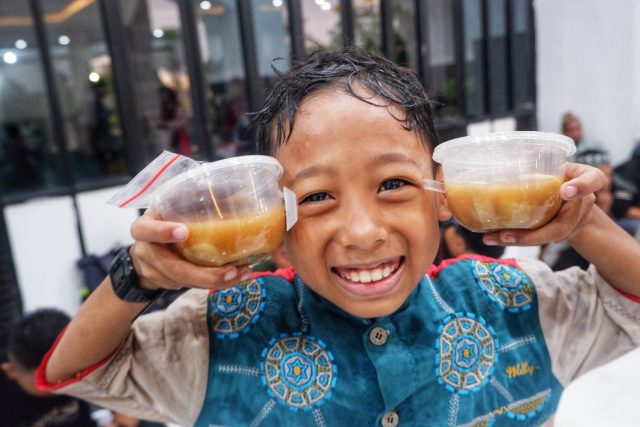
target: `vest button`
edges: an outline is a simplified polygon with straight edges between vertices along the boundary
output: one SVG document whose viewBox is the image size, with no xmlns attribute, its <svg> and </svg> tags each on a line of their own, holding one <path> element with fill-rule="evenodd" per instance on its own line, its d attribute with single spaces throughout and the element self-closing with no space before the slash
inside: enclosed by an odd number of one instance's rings
<svg viewBox="0 0 640 427">
<path fill-rule="evenodd" d="M 389 412 L 385 414 L 382 418 L 381 423 L 383 427 L 395 427 L 397 426 L 399 422 L 399 418 L 398 414 L 394 411 L 389 411 Z"/>
<path fill-rule="evenodd" d="M 370 331 L 369 338 L 371 342 L 375 345 L 380 346 L 386 343 L 389 333 L 388 331 L 381 327 L 375 327 Z"/>
</svg>

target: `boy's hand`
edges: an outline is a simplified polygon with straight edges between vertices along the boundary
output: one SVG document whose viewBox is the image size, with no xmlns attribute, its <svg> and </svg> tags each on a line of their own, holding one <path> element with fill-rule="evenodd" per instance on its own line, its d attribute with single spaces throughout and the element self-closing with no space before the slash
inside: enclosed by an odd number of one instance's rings
<svg viewBox="0 0 640 427">
<path fill-rule="evenodd" d="M 582 164 L 566 163 L 566 181 L 559 189 L 561 198 L 565 200 L 556 216 L 547 224 L 535 230 L 509 229 L 485 234 L 483 240 L 486 245 L 520 246 L 536 246 L 551 242 L 557 242 L 569 239 L 575 235 L 591 220 L 595 199 L 594 192 L 601 188 L 606 182 L 606 178 L 603 172 L 596 168 Z"/>
<path fill-rule="evenodd" d="M 236 267 L 230 264 L 219 267 L 204 267 L 193 264 L 180 257 L 171 247 L 171 243 L 183 241 L 188 237 L 188 228 L 182 224 L 171 222 L 163 221 L 158 213 L 147 211 L 131 225 L 131 234 L 136 241 L 129 251 L 133 261 L 134 267 L 140 279 L 140 286 L 146 289 L 180 289 L 186 287 L 192 288 L 213 289 L 227 288 L 235 286 L 242 280 L 246 280 L 251 274 L 251 269 L 247 267 Z"/>
</svg>

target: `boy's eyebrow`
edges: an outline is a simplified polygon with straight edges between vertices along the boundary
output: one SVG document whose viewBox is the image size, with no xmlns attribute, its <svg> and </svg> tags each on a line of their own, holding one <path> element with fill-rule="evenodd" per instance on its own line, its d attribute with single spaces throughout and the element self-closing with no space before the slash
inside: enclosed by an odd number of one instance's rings
<svg viewBox="0 0 640 427">
<path fill-rule="evenodd" d="M 296 175 L 293 179 L 288 185 L 291 186 L 297 181 L 313 177 L 319 175 L 324 174 L 331 175 L 335 175 L 335 171 L 329 167 L 323 166 L 314 166 L 309 168 L 305 169 Z"/>
<path fill-rule="evenodd" d="M 388 153 L 380 156 L 374 159 L 369 165 L 370 168 L 380 167 L 390 163 L 409 163 L 419 168 L 418 164 L 410 157 L 402 153 Z"/>
<path fill-rule="evenodd" d="M 418 164 L 410 157 L 401 153 L 387 153 L 375 158 L 369 165 L 370 168 L 380 167 L 390 163 L 408 163 L 418 168 L 419 168 Z M 288 185 L 289 186 L 293 186 L 296 181 L 302 180 L 323 174 L 330 175 L 335 175 L 336 173 L 332 168 L 325 166 L 312 166 L 312 167 L 305 169 L 296 175 Z"/>
</svg>

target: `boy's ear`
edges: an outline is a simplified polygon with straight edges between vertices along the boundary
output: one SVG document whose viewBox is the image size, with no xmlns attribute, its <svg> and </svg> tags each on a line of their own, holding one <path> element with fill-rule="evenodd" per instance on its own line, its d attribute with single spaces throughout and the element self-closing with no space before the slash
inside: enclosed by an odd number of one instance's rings
<svg viewBox="0 0 640 427">
<path fill-rule="evenodd" d="M 438 221 L 444 221 L 450 219 L 452 215 L 447 202 L 446 197 L 444 193 L 437 193 L 437 205 Z M 436 171 L 436 177 L 435 177 L 437 181 L 444 182 L 442 168 L 439 164 Z"/>
<path fill-rule="evenodd" d="M 11 362 L 7 361 L 0 364 L 0 368 L 9 379 L 14 380 L 16 379 L 17 375 L 17 373 L 15 367 Z"/>
</svg>

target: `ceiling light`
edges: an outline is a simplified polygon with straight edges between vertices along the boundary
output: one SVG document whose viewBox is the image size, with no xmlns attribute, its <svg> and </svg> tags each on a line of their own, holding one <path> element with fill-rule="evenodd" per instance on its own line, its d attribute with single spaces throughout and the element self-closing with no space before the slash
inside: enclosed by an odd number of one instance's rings
<svg viewBox="0 0 640 427">
<path fill-rule="evenodd" d="M 315 0 L 315 3 L 319 5 L 320 5 L 326 2 L 324 1 L 326 0 Z"/>
<path fill-rule="evenodd" d="M 200 8 L 204 10 L 209 10 L 212 6 L 211 2 L 207 1 L 202 1 L 200 4 Z"/>
<path fill-rule="evenodd" d="M 63 45 L 67 45 L 70 43 L 70 39 L 68 36 L 64 35 L 61 35 L 58 40 L 59 44 Z"/>
<path fill-rule="evenodd" d="M 96 81 L 97 83 L 100 79 L 99 73 L 93 72 L 89 74 L 89 80 L 95 83 Z"/>
<path fill-rule="evenodd" d="M 17 60 L 17 56 L 12 52 L 8 52 L 4 54 L 3 58 L 6 63 L 10 64 L 14 64 Z"/>
<path fill-rule="evenodd" d="M 283 0 L 273 0 L 272 2 L 273 6 L 278 7 L 282 6 L 283 4 Z"/>
<path fill-rule="evenodd" d="M 326 11 L 331 9 L 332 7 L 332 5 L 327 1 L 323 3 L 320 6 L 321 9 Z"/>
<path fill-rule="evenodd" d="M 21 39 L 20 39 L 15 42 L 15 47 L 18 49 L 25 49 L 27 46 L 27 42 Z"/>
<path fill-rule="evenodd" d="M 159 38 L 163 37 L 164 33 L 165 32 L 161 29 L 155 29 L 153 32 L 153 36 L 157 38 Z"/>
</svg>

